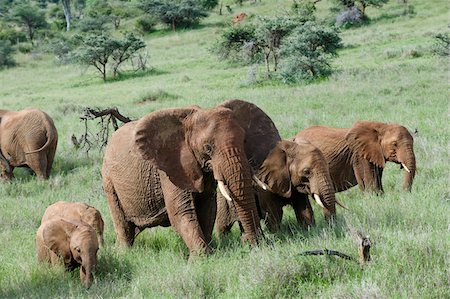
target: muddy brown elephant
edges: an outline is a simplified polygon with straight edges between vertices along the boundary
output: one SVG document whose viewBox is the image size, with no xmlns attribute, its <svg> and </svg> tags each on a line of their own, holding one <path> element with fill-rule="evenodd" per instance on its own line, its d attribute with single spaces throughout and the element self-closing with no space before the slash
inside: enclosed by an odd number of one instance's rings
<svg viewBox="0 0 450 299">
<path fill-rule="evenodd" d="M 51 171 L 57 145 L 58 135 L 52 119 L 44 112 L 38 109 L 31 108 L 18 111 L 0 110 L 0 145 L 1 149 L 0 158 L 3 170 L 2 175 L 5 179 L 10 180 L 13 176 L 14 167 L 27 167 L 33 170 L 39 179 L 47 179 Z"/>
<path fill-rule="evenodd" d="M 416 161 L 413 146 L 413 138 L 406 128 L 400 125 L 368 121 L 358 121 L 350 128 L 346 129 L 315 126 L 308 128 L 300 132 L 294 137 L 294 142 L 301 138 L 305 138 L 322 151 L 329 164 L 330 173 L 335 186 L 336 192 L 344 191 L 356 185 L 362 190 L 368 190 L 383 194 L 382 174 L 386 162 L 393 162 L 401 165 L 404 171 L 404 189 L 410 191 L 416 171 Z"/>
<path fill-rule="evenodd" d="M 93 279 L 93 274 L 97 261 L 97 253 L 99 246 L 95 230 L 89 225 L 84 222 L 67 220 L 59 217 L 55 217 L 42 223 L 37 232 L 36 237 L 36 245 L 38 262 L 47 262 L 53 265 L 61 264 L 61 259 L 67 271 L 71 271 L 81 266 L 80 271 L 80 280 L 87 289 L 92 285 Z"/>
<path fill-rule="evenodd" d="M 81 221 L 86 223 L 92 226 L 96 232 L 98 241 L 100 247 L 102 247 L 104 242 L 103 234 L 104 230 L 104 222 L 100 213 L 96 208 L 81 202 L 69 202 L 59 201 L 47 207 L 41 221 L 43 222 L 47 221 L 56 217 L 60 217 L 72 221 Z"/>
<path fill-rule="evenodd" d="M 252 143 L 254 136 L 268 130 L 262 126 L 268 122 L 255 120 L 252 124 L 244 126 L 240 117 L 250 117 L 244 112 L 259 109 L 253 104 L 235 99 L 215 108 L 203 109 L 196 107 L 169 109 L 153 112 L 137 121 L 126 124 L 114 133 L 106 149 L 102 172 L 104 189 L 107 196 L 117 237 L 120 244 L 130 246 L 134 243 L 135 235 L 147 227 L 171 225 L 184 241 L 192 255 L 210 252 L 210 241 L 216 213 L 216 186 L 233 201 L 241 221 L 244 232 L 243 240 L 248 241 L 253 245 L 257 245 L 261 232 L 260 224 L 252 182 L 252 171 L 244 147 Z M 265 117 L 265 114 L 255 114 L 254 117 Z"/>
<path fill-rule="evenodd" d="M 307 195 L 311 195 L 323 210 L 325 216 L 328 220 L 336 214 L 336 203 L 341 204 L 336 200 L 334 190 L 327 163 L 321 152 L 315 147 L 305 140 L 299 144 L 286 140 L 281 140 L 270 152 L 257 171 L 258 187 L 258 201 L 262 218 L 265 219 L 268 229 L 274 231 L 279 228 L 283 214 L 283 206 L 289 205 L 293 207 L 298 223 L 305 228 L 315 224 L 312 208 Z M 229 230 L 237 218 L 231 205 L 222 198 L 218 198 L 218 211 L 216 221 L 216 230 L 219 235 Z"/>
</svg>

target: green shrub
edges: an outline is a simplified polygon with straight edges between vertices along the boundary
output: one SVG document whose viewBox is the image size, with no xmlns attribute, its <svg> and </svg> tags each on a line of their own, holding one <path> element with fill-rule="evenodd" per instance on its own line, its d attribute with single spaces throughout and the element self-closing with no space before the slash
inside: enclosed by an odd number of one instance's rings
<svg viewBox="0 0 450 299">
<path fill-rule="evenodd" d="M 82 19 L 78 22 L 77 27 L 81 32 L 85 32 L 86 33 L 88 32 L 97 33 L 105 31 L 108 31 L 109 29 L 108 25 L 110 24 L 111 20 L 109 16 L 102 15 L 104 16 L 92 17 L 86 17 Z"/>
<path fill-rule="evenodd" d="M 210 50 L 213 53 L 217 55 L 222 59 L 227 59 L 233 61 L 257 60 L 256 57 L 260 50 L 253 47 L 256 47 L 256 36 L 255 31 L 256 27 L 252 24 L 244 23 L 229 27 L 224 30 Z M 247 46 L 247 53 L 243 53 L 245 50 L 245 46 Z"/>
<path fill-rule="evenodd" d="M 15 61 L 13 60 L 12 55 L 14 54 L 15 50 L 12 46 L 10 41 L 8 40 L 4 40 L 0 39 L 0 68 L 11 66 L 15 65 Z"/>
<path fill-rule="evenodd" d="M 154 26 L 157 24 L 157 20 L 154 17 L 150 16 L 140 16 L 136 21 L 135 25 L 137 29 L 144 33 L 146 33 L 150 32 L 154 30 Z"/>
<path fill-rule="evenodd" d="M 433 48 L 433 52 L 437 55 L 442 56 L 450 56 L 450 35 L 447 31 L 446 33 L 440 33 L 434 36 L 435 40 L 435 44 Z"/>
<path fill-rule="evenodd" d="M 177 26 L 181 25 L 186 27 L 198 23 L 201 18 L 208 16 L 206 9 L 200 5 L 197 1 L 193 0 L 140 0 L 139 5 L 140 8 L 147 13 L 155 17 L 161 22 L 172 27 L 172 30 L 176 30 Z"/>
<path fill-rule="evenodd" d="M 1 28 L 0 31 L 0 40 L 8 40 L 13 45 L 17 44 L 21 42 L 25 42 L 27 39 L 26 35 L 22 32 L 15 29 L 6 27 L 7 28 Z"/>
<path fill-rule="evenodd" d="M 16 46 L 17 50 L 22 53 L 30 53 L 32 50 L 32 45 L 31 45 L 28 43 L 18 43 Z"/>
<path fill-rule="evenodd" d="M 331 58 L 337 54 L 336 50 L 341 47 L 341 40 L 335 29 L 329 27 L 325 27 L 314 22 L 310 21 L 296 28 L 290 36 L 282 42 L 280 53 L 282 60 L 280 67 L 280 76 L 284 82 L 290 82 L 309 81 L 315 78 L 330 76 L 332 70 L 331 66 L 329 62 Z"/>
</svg>

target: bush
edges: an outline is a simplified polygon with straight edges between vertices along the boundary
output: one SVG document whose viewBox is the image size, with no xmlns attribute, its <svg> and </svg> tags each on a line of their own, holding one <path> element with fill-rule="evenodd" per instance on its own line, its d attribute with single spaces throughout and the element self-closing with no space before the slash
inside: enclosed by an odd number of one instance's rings
<svg viewBox="0 0 450 299">
<path fill-rule="evenodd" d="M 8 40 L 1 40 L 0 38 L 0 68 L 11 66 L 15 66 L 15 61 L 13 60 L 12 55 L 14 54 L 15 50 L 12 46 L 10 41 Z"/>
<path fill-rule="evenodd" d="M 157 24 L 157 20 L 154 17 L 150 16 L 141 16 L 136 20 L 136 24 L 135 25 L 137 29 L 144 33 L 146 33 L 150 32 L 154 30 L 154 26 Z"/>
<path fill-rule="evenodd" d="M 361 12 L 357 7 L 354 6 L 342 12 L 336 17 L 336 21 L 335 25 L 339 27 L 344 26 L 348 27 L 350 26 L 359 25 L 363 23 L 365 18 Z"/>
<path fill-rule="evenodd" d="M 8 40 L 13 45 L 17 44 L 21 42 L 25 42 L 27 39 L 25 33 L 16 30 L 12 28 L 4 28 L 0 29 L 0 40 Z"/>
<path fill-rule="evenodd" d="M 197 0 L 200 5 L 204 8 L 210 10 L 211 10 L 217 6 L 219 2 L 218 0 Z"/>
<path fill-rule="evenodd" d="M 52 53 L 55 57 L 55 62 L 58 64 L 67 64 L 71 62 L 71 53 L 81 42 L 81 37 L 77 35 L 71 38 L 64 36 L 62 36 L 52 39 L 49 43 L 47 47 L 47 52 Z"/>
<path fill-rule="evenodd" d="M 206 9 L 201 6 L 197 1 L 193 0 L 140 0 L 139 6 L 142 10 L 158 19 L 159 21 L 172 27 L 172 30 L 176 30 L 177 26 L 181 25 L 188 26 L 198 23 L 201 18 L 208 16 Z"/>
<path fill-rule="evenodd" d="M 341 40 L 335 29 L 318 25 L 317 23 L 310 21 L 296 28 L 290 36 L 282 42 L 280 53 L 282 60 L 280 67 L 280 76 L 284 82 L 290 82 L 309 81 L 316 78 L 329 76 L 332 71 L 329 61 L 333 56 L 337 55 L 336 50 L 341 47 Z"/>
<path fill-rule="evenodd" d="M 450 56 L 450 35 L 447 31 L 447 33 L 440 33 L 434 36 L 435 38 L 435 44 L 433 48 L 433 52 L 437 55 L 442 56 Z"/>
<path fill-rule="evenodd" d="M 78 24 L 77 23 L 77 28 L 82 32 L 86 32 L 97 33 L 105 31 L 108 31 L 109 29 L 108 25 L 110 24 L 111 20 L 109 16 L 108 16 L 102 15 L 104 16 L 92 17 L 86 17 L 80 20 Z"/>
<path fill-rule="evenodd" d="M 214 45 L 210 50 L 211 52 L 216 54 L 222 59 L 228 59 L 232 61 L 255 60 L 258 51 L 259 50 L 255 48 L 256 44 L 255 26 L 251 24 L 241 24 L 229 27 L 224 30 Z M 245 53 L 242 52 L 246 49 Z"/>
</svg>

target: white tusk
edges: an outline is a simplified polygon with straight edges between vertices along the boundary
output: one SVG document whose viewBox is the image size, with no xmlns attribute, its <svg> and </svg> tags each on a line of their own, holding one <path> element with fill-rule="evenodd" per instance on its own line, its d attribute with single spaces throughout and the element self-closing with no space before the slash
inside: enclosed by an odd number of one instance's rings
<svg viewBox="0 0 450 299">
<path fill-rule="evenodd" d="M 337 197 L 335 200 L 338 205 L 347 210 L 349 209 L 343 204 L 337 200 Z"/>
<path fill-rule="evenodd" d="M 318 205 L 324 209 L 325 209 L 325 207 L 322 202 L 319 195 L 314 193 L 313 196 Z"/>
<path fill-rule="evenodd" d="M 222 182 L 224 181 L 218 181 L 218 186 L 219 190 L 224 197 L 230 202 L 232 201 L 228 187 Z"/>
<path fill-rule="evenodd" d="M 252 179 L 253 177 L 253 179 L 257 184 L 259 186 L 264 190 L 265 190 L 265 191 L 269 189 L 269 187 L 260 180 L 258 179 L 256 175 L 253 175 Z"/>
<path fill-rule="evenodd" d="M 408 167 L 403 163 L 401 163 L 401 164 L 406 171 L 410 173 L 412 172 L 408 169 Z"/>
</svg>

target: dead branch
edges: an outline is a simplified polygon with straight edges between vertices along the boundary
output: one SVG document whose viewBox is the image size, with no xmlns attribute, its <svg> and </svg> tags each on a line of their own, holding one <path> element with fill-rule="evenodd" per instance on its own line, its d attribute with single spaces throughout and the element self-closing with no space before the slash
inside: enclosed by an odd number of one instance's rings
<svg viewBox="0 0 450 299">
<path fill-rule="evenodd" d="M 319 249 L 317 250 L 305 251 L 299 254 L 302 255 L 334 255 L 343 258 L 343 259 L 356 261 L 354 258 L 346 254 L 342 253 L 338 251 L 326 249 Z"/>
<path fill-rule="evenodd" d="M 83 109 L 83 113 L 80 119 L 84 121 L 85 127 L 84 135 L 83 133 L 78 139 L 75 135 L 72 135 L 71 140 L 73 144 L 76 149 L 84 149 L 87 155 L 92 147 L 98 147 L 100 151 L 106 146 L 110 133 L 110 124 L 116 131 L 119 127 L 117 120 L 121 121 L 122 123 L 126 123 L 131 121 L 131 119 L 121 114 L 116 107 L 104 109 L 86 107 Z M 98 124 L 100 128 L 97 133 L 92 133 L 89 129 L 88 122 L 95 119 L 99 119 Z"/>
</svg>

